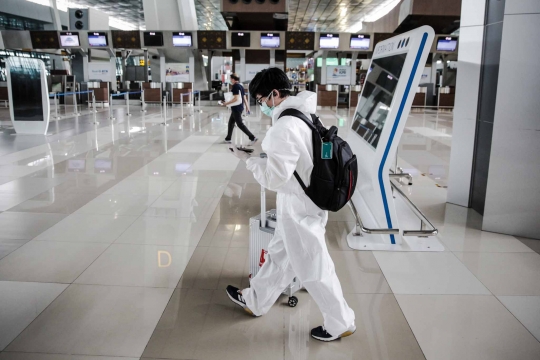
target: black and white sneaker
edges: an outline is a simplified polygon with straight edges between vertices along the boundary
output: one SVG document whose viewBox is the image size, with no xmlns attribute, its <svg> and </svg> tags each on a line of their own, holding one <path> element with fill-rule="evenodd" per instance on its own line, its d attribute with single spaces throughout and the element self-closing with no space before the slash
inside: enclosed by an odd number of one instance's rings
<svg viewBox="0 0 540 360">
<path fill-rule="evenodd" d="M 238 305 L 242 307 L 246 312 L 255 317 L 257 317 L 246 305 L 246 303 L 239 289 L 230 285 L 226 287 L 226 292 L 231 301 Z"/>
<path fill-rule="evenodd" d="M 232 141 L 230 140 L 225 139 L 224 142 L 226 144 L 231 144 Z"/>
<path fill-rule="evenodd" d="M 333 336 L 326 331 L 323 325 L 315 328 L 311 330 L 311 336 L 316 339 L 320 341 L 329 342 L 335 340 L 352 335 L 356 330 L 356 326 L 352 325 L 348 330 L 341 334 L 337 336 Z"/>
</svg>

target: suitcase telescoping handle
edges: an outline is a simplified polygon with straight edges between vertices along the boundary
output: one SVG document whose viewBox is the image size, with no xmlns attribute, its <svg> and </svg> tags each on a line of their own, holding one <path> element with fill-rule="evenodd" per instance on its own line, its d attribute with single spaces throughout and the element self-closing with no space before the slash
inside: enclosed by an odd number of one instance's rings
<svg viewBox="0 0 540 360">
<path fill-rule="evenodd" d="M 266 211 L 266 202 L 265 189 L 261 184 L 261 225 L 260 223 L 261 228 L 265 228 L 267 224 Z M 262 158 L 267 158 L 267 156 L 265 153 L 261 153 L 260 156 Z"/>
</svg>

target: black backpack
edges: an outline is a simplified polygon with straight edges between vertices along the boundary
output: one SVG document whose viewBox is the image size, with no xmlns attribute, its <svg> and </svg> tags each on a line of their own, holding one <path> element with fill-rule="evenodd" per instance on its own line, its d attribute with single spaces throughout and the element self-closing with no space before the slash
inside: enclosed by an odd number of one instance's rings
<svg viewBox="0 0 540 360">
<path fill-rule="evenodd" d="M 294 116 L 304 121 L 312 131 L 313 145 L 313 157 L 314 167 L 311 174 L 310 184 L 307 188 L 295 170 L 294 175 L 302 187 L 308 197 L 318 206 L 323 210 L 336 212 L 346 205 L 354 193 L 357 181 L 357 162 L 356 158 L 347 142 L 337 136 L 338 129 L 334 126 L 326 129 L 315 114 L 311 114 L 311 120 L 303 113 L 296 109 L 286 109 L 280 114 L 279 118 L 286 116 Z M 322 159 L 322 151 L 323 143 L 332 143 L 332 159 Z"/>
</svg>

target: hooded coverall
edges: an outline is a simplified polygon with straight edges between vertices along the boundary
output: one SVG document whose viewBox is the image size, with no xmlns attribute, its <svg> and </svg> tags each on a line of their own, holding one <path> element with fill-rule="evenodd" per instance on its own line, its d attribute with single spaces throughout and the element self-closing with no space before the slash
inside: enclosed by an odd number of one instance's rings
<svg viewBox="0 0 540 360">
<path fill-rule="evenodd" d="M 346 331 L 354 324 L 355 318 L 354 312 L 345 301 L 340 283 L 325 242 L 325 229 L 329 215 L 310 200 L 293 175 L 295 169 L 308 187 L 313 166 L 312 132 L 304 122 L 296 117 L 287 116 L 277 119 L 282 111 L 288 108 L 298 109 L 308 116 L 316 111 L 316 93 L 304 91 L 295 96 L 290 96 L 274 109 L 272 116 L 272 126 L 268 131 L 262 145 L 263 152 L 267 154 L 267 158 L 250 158 L 247 162 L 247 169 L 253 172 L 255 179 L 264 187 L 277 193 L 277 225 L 274 236 L 269 245 L 266 261 L 255 277 L 251 281 L 251 287 L 241 291 L 247 306 L 255 315 L 262 315 L 268 312 L 285 288 L 297 277 L 316 302 L 324 318 L 324 326 L 327 332 L 335 336 Z"/>
</svg>

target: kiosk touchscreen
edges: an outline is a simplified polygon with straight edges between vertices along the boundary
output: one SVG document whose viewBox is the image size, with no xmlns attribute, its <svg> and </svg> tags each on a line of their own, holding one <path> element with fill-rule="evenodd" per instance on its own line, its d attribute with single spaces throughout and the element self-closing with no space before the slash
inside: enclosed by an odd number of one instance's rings
<svg viewBox="0 0 540 360">
<path fill-rule="evenodd" d="M 10 114 L 13 126 L 16 132 L 20 134 L 46 134 L 49 123 L 50 109 L 45 65 L 41 59 L 14 57 L 9 57 L 6 61 L 8 92 L 10 107 Z"/>
<path fill-rule="evenodd" d="M 350 234 L 347 239 L 350 247 L 361 250 L 402 250 L 433 251 L 422 245 L 416 246 L 409 237 L 404 241 L 404 230 L 420 228 L 420 220 L 410 226 L 407 216 L 401 216 L 401 212 L 396 210 L 397 203 L 400 211 L 403 201 L 394 198 L 389 174 L 393 167 L 397 149 L 411 106 L 419 82 L 434 38 L 434 30 L 427 25 L 383 41 L 375 45 L 373 56 L 366 79 L 351 125 L 347 140 L 358 159 L 358 185 L 351 201 L 356 209 L 364 227 L 371 230 L 360 236 Z M 439 243 L 436 239 L 429 240 Z"/>
</svg>

